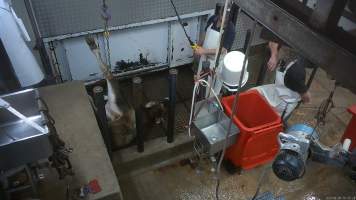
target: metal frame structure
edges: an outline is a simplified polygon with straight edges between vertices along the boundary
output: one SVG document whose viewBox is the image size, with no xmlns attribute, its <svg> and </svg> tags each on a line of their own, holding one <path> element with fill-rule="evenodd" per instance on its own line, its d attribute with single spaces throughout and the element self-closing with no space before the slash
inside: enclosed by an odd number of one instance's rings
<svg viewBox="0 0 356 200">
<path fill-rule="evenodd" d="M 173 16 L 175 17 L 170 17 L 162 19 L 156 19 L 142 22 L 126 24 L 126 25 L 113 26 L 109 28 L 109 31 L 113 31 L 120 30 L 137 27 L 148 25 L 158 24 L 159 23 L 176 21 L 177 17 Z M 91 34 L 101 33 L 104 32 L 104 29 L 98 29 L 94 30 L 89 30 L 84 32 L 74 33 L 62 35 L 51 37 L 46 37 L 42 40 L 46 43 L 52 41 L 64 40 L 65 39 L 77 37 L 86 35 Z M 211 14 L 213 11 L 213 9 L 209 9 L 209 10 L 197 12 L 186 14 L 182 14 L 180 18 L 185 19 L 196 17 L 198 17 Z"/>
<path fill-rule="evenodd" d="M 327 73 L 331 75 L 345 87 L 356 93 L 356 82 L 353 80 L 356 73 L 356 67 L 354 66 L 356 62 L 356 56 L 346 50 L 333 42 L 329 39 L 313 30 L 286 11 L 281 8 L 276 4 L 269 0 L 238 0 L 237 3 L 243 11 L 249 15 L 270 30 L 312 62 L 324 69 Z"/>
<path fill-rule="evenodd" d="M 168 46 L 163 49 L 168 49 L 166 53 L 169 54 L 165 57 L 163 53 L 153 59 L 158 59 L 158 63 L 152 63 L 139 69 L 130 69 L 129 71 L 117 72 L 114 73 L 115 77 L 120 78 L 127 78 L 135 75 L 163 70 L 174 67 L 181 62 L 185 63 L 187 61 L 177 58 L 178 62 L 174 60 L 173 63 L 173 54 L 175 59 L 179 55 L 186 53 L 180 51 L 180 47 L 178 51 L 173 52 L 173 47 L 171 43 L 173 42 L 171 29 L 176 26 L 176 17 L 168 17 L 170 18 L 160 19 L 114 27 L 110 27 L 110 31 L 112 31 L 112 40 L 118 40 L 117 34 L 129 34 L 132 32 L 137 32 L 139 28 L 150 31 L 158 28 L 149 28 L 155 26 L 161 26 L 159 27 L 167 26 L 168 34 L 167 38 Z M 78 40 L 77 45 L 82 36 L 93 34 L 100 38 L 102 37 L 101 35 L 102 29 L 60 36 L 53 38 L 45 38 L 42 40 L 47 44 L 53 43 L 57 48 L 55 48 L 57 54 L 60 71 L 62 71 L 63 81 L 68 80 L 77 79 L 79 78 L 73 78 L 73 73 L 71 66 L 75 66 L 75 68 L 81 68 L 78 66 L 70 64 L 74 62 L 68 59 L 67 55 L 71 53 L 65 49 L 70 47 L 66 47 L 67 41 L 72 42 L 76 39 Z M 187 20 L 192 20 L 196 18 L 199 26 L 203 17 L 213 12 L 213 10 L 204 11 L 182 15 L 182 19 Z M 96 82 L 102 78 L 100 77 L 95 76 L 80 80 L 86 80 L 86 84 L 91 84 Z M 129 52 L 139 53 L 139 47 L 137 51 L 134 49 L 129 49 Z M 134 48 L 137 43 L 137 40 L 133 39 Z M 116 52 L 117 48 L 112 48 L 112 51 Z M 159 42 L 158 40 L 163 38 L 154 38 Z M 132 58 L 122 59 L 123 60 L 127 60 Z M 197 38 L 199 33 L 195 35 Z M 126 54 L 130 55 L 133 53 L 128 53 Z M 191 58 L 185 57 L 189 60 Z M 85 52 L 83 52 L 84 56 Z"/>
</svg>

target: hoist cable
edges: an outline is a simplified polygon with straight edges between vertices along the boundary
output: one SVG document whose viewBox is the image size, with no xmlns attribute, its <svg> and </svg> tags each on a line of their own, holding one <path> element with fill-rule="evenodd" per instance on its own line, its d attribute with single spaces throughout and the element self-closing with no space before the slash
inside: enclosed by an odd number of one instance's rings
<svg viewBox="0 0 356 200">
<path fill-rule="evenodd" d="M 184 24 L 180 16 L 174 3 L 173 0 L 170 0 L 172 6 L 178 19 L 178 21 L 182 28 L 186 37 L 188 40 L 190 44 L 193 49 L 197 48 L 197 44 L 194 43 L 191 39 L 186 30 L 184 26 Z"/>
</svg>

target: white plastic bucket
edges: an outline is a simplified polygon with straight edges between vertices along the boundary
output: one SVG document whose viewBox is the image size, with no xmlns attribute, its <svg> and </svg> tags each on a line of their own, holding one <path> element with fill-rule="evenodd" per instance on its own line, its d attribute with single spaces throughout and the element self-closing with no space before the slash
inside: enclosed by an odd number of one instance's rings
<svg viewBox="0 0 356 200">
<path fill-rule="evenodd" d="M 221 69 L 220 76 L 223 83 L 226 88 L 231 91 L 236 91 L 239 84 L 240 78 L 242 74 L 243 67 L 243 63 L 246 55 L 239 51 L 232 51 L 227 54 L 224 58 L 223 65 Z M 248 61 L 247 59 L 243 80 L 241 86 L 242 87 L 247 83 L 249 74 L 247 70 Z"/>
</svg>

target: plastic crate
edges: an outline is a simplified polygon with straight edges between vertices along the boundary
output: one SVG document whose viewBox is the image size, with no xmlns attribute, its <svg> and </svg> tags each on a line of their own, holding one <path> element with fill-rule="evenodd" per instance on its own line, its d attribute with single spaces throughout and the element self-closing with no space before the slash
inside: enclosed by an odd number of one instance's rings
<svg viewBox="0 0 356 200">
<path fill-rule="evenodd" d="M 236 115 L 234 117 L 233 122 L 239 127 L 240 131 L 239 135 L 235 144 L 226 150 L 225 158 L 231 161 L 234 165 L 242 168 L 243 169 L 250 169 L 268 162 L 274 159 L 279 150 L 279 147 L 277 137 L 279 133 L 283 130 L 283 126 L 281 118 L 261 95 L 255 90 L 251 90 L 240 94 L 238 102 L 237 111 Z M 222 103 L 224 107 L 225 111 L 228 116 L 231 116 L 232 109 L 234 98 L 234 96 L 230 96 L 222 99 Z"/>
</svg>

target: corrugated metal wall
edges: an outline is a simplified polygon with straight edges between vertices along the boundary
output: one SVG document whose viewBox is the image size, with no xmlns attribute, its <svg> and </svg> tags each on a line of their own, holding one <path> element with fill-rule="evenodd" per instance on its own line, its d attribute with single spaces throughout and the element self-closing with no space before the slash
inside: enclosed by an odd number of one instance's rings
<svg viewBox="0 0 356 200">
<path fill-rule="evenodd" d="M 31 0 L 33 4 L 37 20 L 43 37 L 51 37 L 68 34 L 100 29 L 103 28 L 103 21 L 101 18 L 101 10 L 102 0 Z M 107 2 L 112 18 L 110 22 L 110 26 L 117 26 L 170 17 L 175 15 L 169 0 L 107 0 Z M 178 10 L 182 14 L 197 12 L 212 9 L 215 7 L 215 3 L 219 0 L 174 0 Z"/>
</svg>

